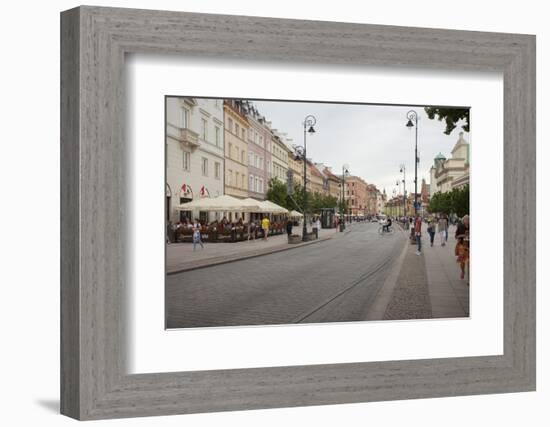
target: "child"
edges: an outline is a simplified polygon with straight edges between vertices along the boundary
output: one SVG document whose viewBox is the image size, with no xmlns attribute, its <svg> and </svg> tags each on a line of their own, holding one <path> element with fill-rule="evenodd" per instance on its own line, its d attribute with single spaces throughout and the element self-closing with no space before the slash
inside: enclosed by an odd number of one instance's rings
<svg viewBox="0 0 550 427">
<path fill-rule="evenodd" d="M 459 263 L 461 269 L 461 273 L 460 278 L 464 280 L 465 272 L 465 267 L 469 260 L 469 252 L 468 243 L 464 239 L 464 237 L 459 237 L 457 243 L 455 247 L 455 254 L 457 257 L 457 263 Z"/>
<path fill-rule="evenodd" d="M 200 223 L 197 222 L 194 227 L 193 230 L 193 252 L 194 250 L 195 252 L 197 243 L 200 244 L 201 248 L 204 249 L 204 246 L 201 237 L 200 226 L 201 228 Z"/>
</svg>

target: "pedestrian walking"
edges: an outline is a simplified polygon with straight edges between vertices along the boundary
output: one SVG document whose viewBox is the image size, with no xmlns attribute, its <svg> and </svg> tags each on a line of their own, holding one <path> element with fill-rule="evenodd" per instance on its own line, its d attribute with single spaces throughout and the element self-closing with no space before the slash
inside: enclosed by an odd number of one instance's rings
<svg viewBox="0 0 550 427">
<path fill-rule="evenodd" d="M 436 230 L 435 224 L 433 220 L 429 220 L 427 231 L 430 237 L 430 246 L 433 247 Z"/>
<path fill-rule="evenodd" d="M 321 223 L 319 218 L 317 217 L 313 223 L 312 228 L 313 228 L 313 232 L 315 236 L 316 239 L 318 239 L 319 235 L 319 230 L 321 227 Z"/>
<path fill-rule="evenodd" d="M 293 223 L 291 219 L 289 218 L 286 223 L 286 231 L 288 236 L 290 236 L 292 233 Z"/>
<path fill-rule="evenodd" d="M 415 220 L 414 226 L 414 230 L 417 246 L 416 256 L 417 255 L 421 255 L 421 236 L 422 220 L 420 216 L 417 216 Z"/>
<path fill-rule="evenodd" d="M 265 215 L 261 222 L 261 224 L 263 232 L 263 238 L 266 242 L 267 241 L 269 232 L 270 225 L 270 221 L 268 217 L 266 216 Z"/>
<path fill-rule="evenodd" d="M 464 237 L 460 237 L 457 242 L 455 249 L 455 254 L 458 265 L 459 264 L 461 272 L 460 279 L 464 279 L 465 275 L 466 266 L 469 261 L 469 248 L 465 241 Z"/>
<path fill-rule="evenodd" d="M 466 270 L 469 270 L 469 248 L 470 244 L 469 223 L 469 216 L 465 215 L 459 223 L 458 223 L 455 234 L 455 238 L 457 239 L 457 243 L 455 247 L 455 254 L 461 270 L 460 278 L 464 279 Z"/>
<path fill-rule="evenodd" d="M 197 250 L 196 249 L 196 245 L 200 243 L 201 248 L 204 249 L 204 245 L 202 241 L 200 228 L 201 228 L 200 222 L 197 221 L 193 227 L 193 251 Z"/>
<path fill-rule="evenodd" d="M 444 215 L 439 218 L 438 225 L 438 232 L 440 236 L 440 238 L 441 246 L 445 246 L 446 242 L 446 237 L 448 228 L 448 224 L 447 220 Z"/>
</svg>

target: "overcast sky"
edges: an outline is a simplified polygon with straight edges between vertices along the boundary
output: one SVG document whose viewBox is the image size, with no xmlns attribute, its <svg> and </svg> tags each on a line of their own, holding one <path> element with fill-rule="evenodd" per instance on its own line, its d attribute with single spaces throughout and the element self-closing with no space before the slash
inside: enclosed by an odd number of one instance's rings
<svg viewBox="0 0 550 427">
<path fill-rule="evenodd" d="M 428 119 L 423 107 L 409 107 L 397 106 L 266 101 L 252 101 L 259 111 L 272 123 L 272 127 L 282 132 L 286 132 L 295 144 L 303 145 L 303 119 L 310 114 L 316 116 L 317 122 L 315 127 L 316 133 L 307 137 L 307 156 L 315 161 L 332 167 L 335 173 L 341 173 L 343 163 L 349 165 L 350 174 L 360 176 L 368 182 L 376 185 L 380 190 L 385 189 L 390 198 L 396 186 L 396 181 L 400 179 L 400 164 L 406 164 L 407 191 L 414 192 L 414 130 L 406 127 L 406 113 L 413 108 L 419 114 L 418 147 L 420 161 L 418 169 L 418 192 L 423 178 L 429 183 L 429 169 L 433 163 L 434 157 L 440 152 L 448 158 L 452 149 L 458 138 L 462 123 L 448 136 L 443 133 L 445 126 L 444 122 Z M 469 134 L 465 133 L 465 139 L 469 141 Z"/>
</svg>

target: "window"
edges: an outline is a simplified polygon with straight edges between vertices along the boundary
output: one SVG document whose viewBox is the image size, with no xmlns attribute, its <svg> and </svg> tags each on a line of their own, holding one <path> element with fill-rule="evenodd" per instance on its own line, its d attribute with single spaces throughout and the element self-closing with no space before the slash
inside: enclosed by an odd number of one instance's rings
<svg viewBox="0 0 550 427">
<path fill-rule="evenodd" d="M 259 139 L 260 146 L 264 147 L 262 146 L 264 146 L 263 143 L 263 138 L 261 135 Z"/>
<path fill-rule="evenodd" d="M 189 112 L 186 108 L 182 108 L 182 128 L 188 128 L 189 120 Z"/>
<path fill-rule="evenodd" d="M 220 179 L 221 168 L 221 164 L 219 162 L 215 162 L 215 179 Z"/>
<path fill-rule="evenodd" d="M 183 170 L 186 171 L 190 171 L 190 157 L 191 153 L 187 151 L 183 151 Z"/>
<path fill-rule="evenodd" d="M 231 158 L 232 152 L 232 144 L 230 143 L 228 143 L 228 153 L 227 153 L 229 158 Z"/>
<path fill-rule="evenodd" d="M 255 177 L 254 191 L 257 192 L 258 192 L 259 182 L 257 177 Z"/>
<path fill-rule="evenodd" d="M 232 130 L 233 126 L 233 120 L 230 118 L 228 118 L 228 123 L 227 128 L 230 132 Z"/>
<path fill-rule="evenodd" d="M 246 159 L 246 155 L 244 150 L 242 150 L 241 153 L 241 163 L 245 164 Z"/>
<path fill-rule="evenodd" d="M 202 139 L 206 141 L 207 139 L 207 120 L 203 118 L 202 121 Z"/>
<path fill-rule="evenodd" d="M 252 190 L 254 185 L 254 179 L 253 175 L 250 175 L 249 178 L 249 190 L 253 191 Z"/>
<path fill-rule="evenodd" d="M 230 169 L 228 169 L 227 178 L 228 183 L 227 183 L 230 187 L 232 184 L 232 170 Z"/>
<path fill-rule="evenodd" d="M 259 192 L 262 193 L 263 193 L 263 179 L 260 178 L 259 181 Z"/>
<path fill-rule="evenodd" d="M 217 125 L 215 128 L 215 145 L 218 147 L 220 147 L 220 129 Z"/>
<path fill-rule="evenodd" d="M 245 189 L 246 187 L 245 176 L 244 173 L 241 177 L 242 184 L 242 188 Z"/>
<path fill-rule="evenodd" d="M 236 122 L 235 124 L 235 133 L 238 137 L 239 133 L 239 126 Z"/>
<path fill-rule="evenodd" d="M 204 176 L 208 176 L 208 159 L 203 157 L 202 160 L 202 175 Z"/>
<path fill-rule="evenodd" d="M 254 160 L 254 156 L 253 152 L 249 152 L 249 159 L 248 163 L 249 165 L 253 165 Z"/>
<path fill-rule="evenodd" d="M 235 172 L 235 186 L 238 186 L 239 184 L 239 173 L 237 172 Z"/>
<path fill-rule="evenodd" d="M 263 169 L 263 159 L 261 156 L 259 159 L 259 167 L 262 171 Z"/>
<path fill-rule="evenodd" d="M 242 139 L 245 140 L 246 138 L 246 136 L 245 129 L 242 129 Z"/>
</svg>

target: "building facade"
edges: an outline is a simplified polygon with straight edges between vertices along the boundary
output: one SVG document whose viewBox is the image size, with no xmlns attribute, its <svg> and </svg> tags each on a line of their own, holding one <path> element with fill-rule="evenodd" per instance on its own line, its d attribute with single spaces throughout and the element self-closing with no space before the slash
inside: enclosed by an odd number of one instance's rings
<svg viewBox="0 0 550 427">
<path fill-rule="evenodd" d="M 272 167 L 271 172 L 271 178 L 277 179 L 283 183 L 286 183 L 289 164 L 289 149 L 284 141 L 285 135 L 272 131 L 271 147 L 272 151 L 271 162 Z"/>
<path fill-rule="evenodd" d="M 268 122 L 249 101 L 246 106 L 246 114 L 250 127 L 247 135 L 248 141 L 248 196 L 260 200 L 264 200 L 268 188 L 268 184 L 271 177 L 271 164 L 272 154 L 271 156 L 272 134 Z"/>
<path fill-rule="evenodd" d="M 340 200 L 342 196 L 341 195 L 341 177 L 340 177 L 333 173 L 332 168 L 325 166 L 323 172 L 327 179 L 328 190 L 328 194 L 338 200 Z"/>
<path fill-rule="evenodd" d="M 224 137 L 223 104 L 222 100 L 182 97 L 167 97 L 166 103 L 166 219 L 173 222 L 178 222 L 185 216 L 207 219 L 207 213 L 180 211 L 175 208 L 179 205 L 203 197 L 214 197 L 224 194 Z"/>
<path fill-rule="evenodd" d="M 367 209 L 367 188 L 368 184 L 361 178 L 357 176 L 350 176 L 345 178 L 345 200 L 347 201 L 348 213 L 354 216 L 364 216 L 368 214 Z"/>
<path fill-rule="evenodd" d="M 226 100 L 224 103 L 224 119 L 225 127 L 224 132 L 225 138 L 225 170 L 224 174 L 225 178 L 225 194 L 240 198 L 244 198 L 248 197 L 248 137 L 250 126 L 246 117 L 244 107 L 242 102 L 237 100 Z"/>
<path fill-rule="evenodd" d="M 439 192 L 445 193 L 450 191 L 454 188 L 459 188 L 463 187 L 469 183 L 469 154 L 470 148 L 469 144 L 464 138 L 464 132 L 459 132 L 459 138 L 451 152 L 451 157 L 447 159 L 443 154 L 439 153 L 434 159 L 434 163 L 430 169 L 430 197 Z"/>
<path fill-rule="evenodd" d="M 325 188 L 328 195 L 328 188 L 325 187 L 325 178 L 318 165 L 312 162 L 308 162 L 308 168 L 311 172 L 311 180 L 307 189 L 313 193 L 321 194 L 325 194 Z"/>
</svg>

